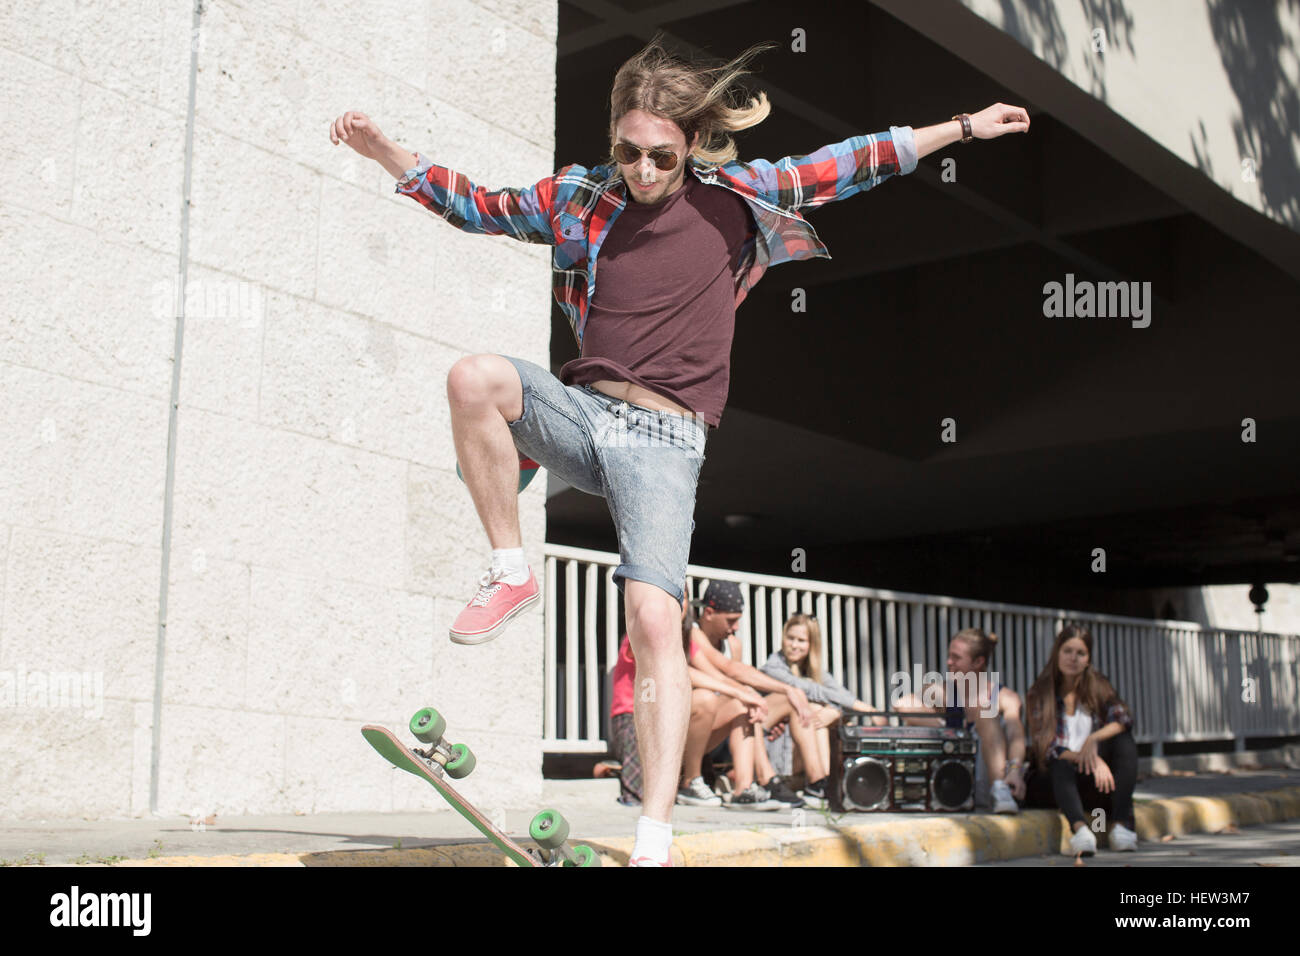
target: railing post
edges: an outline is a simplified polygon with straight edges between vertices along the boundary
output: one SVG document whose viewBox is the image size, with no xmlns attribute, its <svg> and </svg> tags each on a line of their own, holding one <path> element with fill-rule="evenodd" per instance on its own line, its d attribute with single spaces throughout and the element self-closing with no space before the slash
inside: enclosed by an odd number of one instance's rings
<svg viewBox="0 0 1300 956">
<path fill-rule="evenodd" d="M 546 564 L 544 673 L 543 699 L 544 703 L 544 738 L 555 739 L 557 731 L 557 703 L 556 699 L 557 659 L 557 647 L 558 639 L 556 615 L 556 585 L 557 563 L 556 557 L 547 557 Z"/>
</svg>

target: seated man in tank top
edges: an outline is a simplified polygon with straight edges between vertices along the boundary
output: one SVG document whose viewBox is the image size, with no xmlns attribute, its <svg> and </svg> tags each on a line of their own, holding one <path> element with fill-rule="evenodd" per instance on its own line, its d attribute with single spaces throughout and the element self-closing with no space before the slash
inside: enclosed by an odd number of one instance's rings
<svg viewBox="0 0 1300 956">
<path fill-rule="evenodd" d="M 954 635 L 948 648 L 947 672 L 957 678 L 953 683 L 959 691 L 974 683 L 977 689 L 977 700 L 949 700 L 944 708 L 926 706 L 918 693 L 902 695 L 893 705 L 893 710 L 903 714 L 943 714 L 939 717 L 908 716 L 903 719 L 906 724 L 974 729 L 980 741 L 980 757 L 976 766 L 976 806 L 990 806 L 996 813 L 1018 813 L 1017 798 L 1023 800 L 1026 792 L 1023 773 L 1026 744 L 1020 695 L 999 683 L 996 673 L 987 671 L 998 638 L 978 628 L 969 628 Z M 981 688 L 981 682 L 969 679 L 988 675 L 986 696 Z"/>
</svg>

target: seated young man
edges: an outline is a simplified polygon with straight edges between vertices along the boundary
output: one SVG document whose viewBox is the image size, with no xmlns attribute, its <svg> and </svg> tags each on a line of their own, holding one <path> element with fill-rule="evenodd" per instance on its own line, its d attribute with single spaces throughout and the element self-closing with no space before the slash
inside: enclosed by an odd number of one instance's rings
<svg viewBox="0 0 1300 956">
<path fill-rule="evenodd" d="M 942 713 L 942 718 L 910 716 L 903 719 L 906 724 L 957 727 L 975 730 L 980 742 L 980 758 L 976 767 L 976 806 L 991 806 L 995 813 L 1018 813 L 1017 798 L 1023 800 L 1026 794 L 1023 772 L 1026 744 L 1020 696 L 1014 691 L 998 684 L 995 673 L 988 683 L 988 699 L 950 701 L 944 709 L 926 706 L 917 694 L 904 695 L 893 706 L 900 713 L 921 714 Z M 988 672 L 997 636 L 972 627 L 954 635 L 948 648 L 947 669 L 950 674 L 967 679 L 957 682 L 961 689 Z"/>
<path fill-rule="evenodd" d="M 692 665 L 715 677 L 729 680 L 765 694 L 762 722 L 746 721 L 742 727 L 732 728 L 732 751 L 736 772 L 736 795 L 732 801 L 738 808 L 763 801 L 760 788 L 769 790 L 780 800 L 793 795 L 783 781 L 776 777 L 763 745 L 763 734 L 782 721 L 789 720 L 792 735 L 808 769 L 809 784 L 802 795 L 807 802 L 817 804 L 825 802 L 825 783 L 829 768 L 823 765 L 818 752 L 814 716 L 805 694 L 800 688 L 782 683 L 727 653 L 744 610 L 743 596 L 738 585 L 732 582 L 714 581 L 706 591 L 699 621 L 691 637 L 697 650 Z"/>
</svg>

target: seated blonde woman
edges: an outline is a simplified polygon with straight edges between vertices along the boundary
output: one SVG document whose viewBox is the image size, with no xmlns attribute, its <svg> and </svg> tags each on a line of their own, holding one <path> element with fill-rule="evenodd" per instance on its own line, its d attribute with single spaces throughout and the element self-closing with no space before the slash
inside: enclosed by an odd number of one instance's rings
<svg viewBox="0 0 1300 956">
<path fill-rule="evenodd" d="M 816 749 L 819 768 L 830 768 L 830 730 L 840 719 L 844 710 L 871 712 L 876 710 L 853 696 L 823 665 L 823 652 L 819 626 L 815 618 L 804 614 L 794 614 L 784 624 L 780 651 L 774 651 L 762 668 L 763 672 L 783 683 L 798 687 L 805 692 L 814 715 Z M 801 772 L 801 764 L 809 763 L 792 743 L 790 734 L 783 734 L 768 742 L 768 755 L 779 776 Z"/>
</svg>

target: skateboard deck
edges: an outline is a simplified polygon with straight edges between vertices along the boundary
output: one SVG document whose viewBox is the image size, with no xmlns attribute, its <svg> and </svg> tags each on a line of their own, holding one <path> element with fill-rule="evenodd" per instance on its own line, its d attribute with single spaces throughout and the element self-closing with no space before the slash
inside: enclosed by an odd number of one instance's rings
<svg viewBox="0 0 1300 956">
<path fill-rule="evenodd" d="M 502 831 L 450 785 L 440 772 L 442 761 L 434 760 L 432 750 L 428 756 L 412 751 L 387 728 L 376 725 L 365 725 L 361 732 L 370 745 L 393 766 L 426 780 L 441 796 L 510 860 L 522 867 L 566 865 L 599 865 L 599 857 L 589 848 L 580 846 L 571 851 L 564 841 L 568 828 L 562 817 L 552 811 L 545 811 L 534 818 L 530 831 L 539 841 L 546 838 L 536 835 L 549 829 L 559 847 L 546 850 L 526 848 Z M 554 833 L 562 827 L 563 834 Z"/>
</svg>

